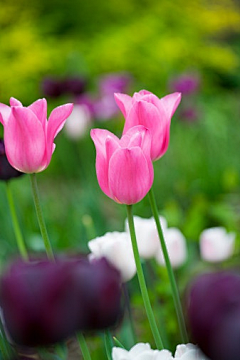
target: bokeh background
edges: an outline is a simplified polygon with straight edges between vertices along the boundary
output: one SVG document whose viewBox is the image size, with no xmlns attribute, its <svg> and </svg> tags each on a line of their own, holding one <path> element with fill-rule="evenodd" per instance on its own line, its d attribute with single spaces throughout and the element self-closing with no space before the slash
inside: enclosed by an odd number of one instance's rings
<svg viewBox="0 0 240 360">
<path fill-rule="evenodd" d="M 95 149 L 89 135 L 90 127 L 106 128 L 120 136 L 125 120 L 114 104 L 113 91 L 117 90 L 131 94 L 144 88 L 161 97 L 171 92 L 182 91 L 182 101 L 172 121 L 170 145 L 164 157 L 155 163 L 154 189 L 161 214 L 167 218 L 169 225 L 178 227 L 188 240 L 189 260 L 181 271 L 183 286 L 186 273 L 202 264 L 198 254 L 199 233 L 207 227 L 222 226 L 238 234 L 240 229 L 240 164 L 239 157 L 240 135 L 240 3 L 236 0 L 194 0 L 190 2 L 182 0 L 101 0 L 69 0 L 31 0 L 0 0 L 0 101 L 7 104 L 11 96 L 18 98 L 26 106 L 40 97 L 47 97 L 49 113 L 54 107 L 70 101 L 81 106 L 81 112 L 78 116 L 84 124 L 80 136 L 74 138 L 63 130 L 56 139 L 57 147 L 48 170 L 38 175 L 38 179 L 43 209 L 52 244 L 57 252 L 88 252 L 87 241 L 108 231 L 123 230 L 126 216 L 125 207 L 114 203 L 101 192 L 95 176 Z M 12 181 L 11 185 L 19 219 L 28 248 L 36 253 L 43 250 L 33 203 L 28 175 Z M 5 183 L 0 183 L 0 268 L 6 259 L 17 254 L 17 250 L 5 192 Z M 147 198 L 135 206 L 135 214 L 145 217 L 152 216 Z M 234 256 L 239 256 L 239 234 Z M 170 320 L 168 327 L 174 332 L 175 325 Z"/>
</svg>

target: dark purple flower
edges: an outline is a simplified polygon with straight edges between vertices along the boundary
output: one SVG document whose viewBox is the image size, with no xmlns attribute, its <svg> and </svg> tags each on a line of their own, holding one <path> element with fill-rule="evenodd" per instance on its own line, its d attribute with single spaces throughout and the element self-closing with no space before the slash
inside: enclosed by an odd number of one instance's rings
<svg viewBox="0 0 240 360">
<path fill-rule="evenodd" d="M 169 87 L 171 91 L 176 92 L 181 92 L 183 96 L 184 95 L 189 95 L 198 91 L 199 89 L 200 83 L 200 79 L 198 75 L 196 74 L 183 74 L 171 80 L 170 81 Z"/>
<path fill-rule="evenodd" d="M 190 329 L 193 339 L 207 356 L 212 360 L 239 360 L 240 348 L 240 275 L 235 273 L 227 272 L 203 274 L 195 280 L 191 286 L 188 301 L 188 316 Z"/>
<path fill-rule="evenodd" d="M 103 259 L 91 264 L 85 259 L 62 259 L 55 262 L 45 261 L 39 261 L 27 263 L 20 261 L 15 262 L 1 279 L 0 304 L 2 308 L 6 328 L 14 342 L 19 345 L 31 347 L 51 344 L 62 341 L 77 331 L 90 330 L 98 330 L 114 325 L 117 321 L 121 312 L 121 293 L 120 274 Z"/>
<path fill-rule="evenodd" d="M 61 79 L 59 79 L 52 77 L 48 77 L 44 79 L 41 84 L 41 88 L 42 92 L 45 97 L 50 97 L 55 98 L 59 97 L 63 95 L 65 91 L 64 88 L 64 84 Z"/>
<path fill-rule="evenodd" d="M 83 93 L 85 91 L 87 82 L 86 83 L 86 79 L 82 77 L 67 77 L 64 81 L 63 79 L 63 84 L 64 92 L 73 95 L 79 95 Z"/>
<path fill-rule="evenodd" d="M 0 180 L 4 180 L 6 181 L 20 176 L 24 174 L 24 173 L 21 172 L 12 167 L 8 161 L 7 156 L 6 158 L 5 148 L 3 140 L 0 139 Z"/>
</svg>

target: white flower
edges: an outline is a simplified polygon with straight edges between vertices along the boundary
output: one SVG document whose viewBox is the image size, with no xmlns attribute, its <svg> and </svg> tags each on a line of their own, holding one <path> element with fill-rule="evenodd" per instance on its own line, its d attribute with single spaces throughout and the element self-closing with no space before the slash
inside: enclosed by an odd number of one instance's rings
<svg viewBox="0 0 240 360">
<path fill-rule="evenodd" d="M 173 360 L 173 358 L 171 352 L 167 350 L 152 350 L 149 344 L 148 343 L 144 344 L 145 343 L 139 343 L 134 346 L 128 351 L 124 349 L 117 347 L 113 347 L 112 354 L 112 356 L 113 360 Z"/>
<path fill-rule="evenodd" d="M 186 344 L 182 344 L 177 346 L 174 359 L 189 360 L 208 360 L 207 356 L 206 358 L 205 356 L 197 346 L 190 343 Z"/>
<path fill-rule="evenodd" d="M 91 119 L 91 116 L 87 106 L 83 105 L 74 105 L 73 110 L 71 114 L 68 118 L 65 124 L 64 128 L 67 135 L 71 138 L 75 140 L 76 140 L 84 136 L 89 127 Z"/>
<path fill-rule="evenodd" d="M 187 255 L 187 251 L 186 240 L 182 233 L 181 233 L 179 229 L 175 228 L 168 228 L 164 230 L 164 237 L 166 244 L 170 261 L 172 266 L 176 268 L 180 266 L 186 261 Z M 157 262 L 161 265 L 165 265 L 165 262 L 161 246 L 159 246 L 156 254 L 156 258 Z"/>
<path fill-rule="evenodd" d="M 107 232 L 104 236 L 98 237 L 88 242 L 88 246 L 92 254 L 90 254 L 90 259 L 95 258 L 105 257 L 108 261 L 120 271 L 122 277 L 122 281 L 125 282 L 131 279 L 136 273 L 136 267 L 132 247 L 130 239 L 129 234 L 125 232 Z"/>
<path fill-rule="evenodd" d="M 141 258 L 148 259 L 154 257 L 159 246 L 159 242 L 160 242 L 154 218 L 152 217 L 148 219 L 139 217 L 134 215 L 134 223 L 137 241 L 139 253 Z M 163 231 L 167 226 L 167 220 L 163 217 L 159 217 L 160 221 Z M 129 232 L 128 222 L 126 218 L 125 225 L 125 231 Z"/>
<path fill-rule="evenodd" d="M 235 233 L 227 233 L 225 228 L 221 227 L 216 227 L 214 228 L 206 229 L 201 233 L 200 238 L 200 251 L 202 259 L 211 262 L 217 262 L 222 261 L 230 257 L 233 253 L 234 249 L 235 237 Z"/>
</svg>

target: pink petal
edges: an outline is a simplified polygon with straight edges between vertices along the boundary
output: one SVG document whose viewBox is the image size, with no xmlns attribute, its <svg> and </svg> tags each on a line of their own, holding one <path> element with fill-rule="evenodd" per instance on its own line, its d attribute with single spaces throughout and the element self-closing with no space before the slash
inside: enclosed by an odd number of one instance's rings
<svg viewBox="0 0 240 360">
<path fill-rule="evenodd" d="M 0 122 L 4 125 L 5 125 L 9 118 L 11 113 L 11 108 L 8 106 L 4 104 L 0 103 Z"/>
<path fill-rule="evenodd" d="M 116 102 L 122 113 L 125 118 L 131 106 L 132 102 L 132 98 L 128 95 L 120 93 L 114 93 L 114 97 Z"/>
<path fill-rule="evenodd" d="M 73 109 L 73 104 L 69 103 L 58 107 L 53 110 L 50 115 L 49 119 L 47 123 L 46 142 L 47 142 L 46 147 L 47 145 L 47 161 L 50 162 L 53 150 L 53 143 L 54 139 L 61 130 L 63 128 L 64 124 L 68 117 L 71 113 Z"/>
<path fill-rule="evenodd" d="M 40 99 L 36 101 L 29 106 L 28 107 L 36 116 L 41 122 L 43 125 L 44 130 L 45 128 L 45 124 L 47 120 L 47 103 L 46 99 Z"/>
<path fill-rule="evenodd" d="M 164 111 L 161 114 L 156 106 L 152 104 L 145 101 L 138 101 L 134 106 L 136 115 L 138 118 L 139 123 L 149 129 L 152 138 L 151 149 L 151 159 L 154 160 L 159 157 L 160 152 L 161 154 L 163 144 L 165 140 L 166 118 Z"/>
<path fill-rule="evenodd" d="M 10 104 L 11 108 L 13 106 L 22 106 L 22 103 L 18 100 L 13 97 L 11 97 L 10 100 Z"/>
<path fill-rule="evenodd" d="M 110 161 L 109 166 L 109 186 L 112 198 L 117 202 L 127 204 L 133 204 L 139 202 L 147 193 L 150 189 L 152 185 L 152 179 L 149 173 L 149 169 L 148 162 L 145 156 L 142 151 L 140 147 L 135 147 L 131 149 L 122 148 L 115 151 Z"/>
<path fill-rule="evenodd" d="M 115 135 L 108 131 L 103 129 L 91 129 L 90 135 L 95 145 L 96 149 L 96 172 L 99 185 L 103 192 L 108 196 L 110 196 L 109 186 L 108 181 L 108 175 L 109 157 L 114 149 L 114 144 L 120 141 Z M 110 139 L 114 140 L 111 143 Z"/>
<path fill-rule="evenodd" d="M 169 118 L 171 118 L 175 112 L 181 100 L 181 93 L 177 92 L 176 92 L 166 96 L 161 99 L 160 100 L 161 105 L 162 105 L 166 112 Z"/>
<path fill-rule="evenodd" d="M 131 107 L 125 120 L 125 126 L 124 124 L 123 134 L 125 135 L 129 130 L 130 129 L 135 126 L 140 125 L 139 120 L 137 108 L 136 104 L 139 102 L 135 102 Z"/>
<path fill-rule="evenodd" d="M 18 106 L 12 108 L 12 113 L 5 127 L 4 135 L 4 139 L 7 157 L 11 165 L 18 170 L 27 173 L 31 173 L 41 171 L 43 165 L 42 162 L 45 151 L 45 138 L 42 126 L 40 122 L 33 113 L 33 112 L 26 108 Z"/>
<path fill-rule="evenodd" d="M 153 95 L 152 93 L 146 90 L 140 90 L 139 92 L 135 92 L 133 96 L 133 99 L 137 101 L 142 99 L 145 95 Z"/>
</svg>

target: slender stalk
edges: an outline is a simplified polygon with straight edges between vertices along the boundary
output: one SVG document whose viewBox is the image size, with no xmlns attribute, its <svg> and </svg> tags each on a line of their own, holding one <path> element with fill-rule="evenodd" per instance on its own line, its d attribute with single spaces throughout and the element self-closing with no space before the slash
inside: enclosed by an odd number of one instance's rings
<svg viewBox="0 0 240 360">
<path fill-rule="evenodd" d="M 17 243 L 19 251 L 23 260 L 27 261 L 28 259 L 28 255 L 24 240 L 22 235 L 17 217 L 16 213 L 15 206 L 11 190 L 9 181 L 7 181 L 6 184 L 6 192 L 10 210 L 11 215 L 12 219 L 12 222 Z"/>
<path fill-rule="evenodd" d="M 129 296 L 128 289 L 126 284 L 123 284 L 123 292 L 125 300 L 126 307 L 129 321 L 130 328 L 131 330 L 132 340 L 135 345 L 137 341 L 136 337 L 136 333 L 134 327 L 132 312 L 132 309 L 131 309 Z"/>
<path fill-rule="evenodd" d="M 172 293 L 173 299 L 178 320 L 180 331 L 181 337 L 183 342 L 186 343 L 189 341 L 183 314 L 181 303 L 177 286 L 173 270 L 170 261 L 167 249 L 162 230 L 160 223 L 158 211 L 154 195 L 152 188 L 149 192 L 149 197 L 153 215 L 156 223 L 158 233 L 165 262 L 170 282 Z"/>
<path fill-rule="evenodd" d="M 40 202 L 38 189 L 36 175 L 35 173 L 31 173 L 30 176 L 32 188 L 33 197 L 36 211 L 39 225 L 41 233 L 44 243 L 47 255 L 50 260 L 54 260 L 54 256 L 51 244 L 48 235 L 42 211 Z"/>
<path fill-rule="evenodd" d="M 135 261 L 137 270 L 137 274 L 139 282 L 141 292 L 145 308 L 150 325 L 152 332 L 156 345 L 159 350 L 163 349 L 163 345 L 161 337 L 157 326 L 156 323 L 151 305 L 149 298 L 147 289 L 140 260 L 135 231 L 133 219 L 132 205 L 127 205 L 127 213 L 130 233 Z"/>
<path fill-rule="evenodd" d="M 113 342 L 111 334 L 109 330 L 106 330 L 104 334 L 104 341 L 107 357 L 108 360 L 112 360 L 112 356 L 111 354 L 112 352 Z"/>
<path fill-rule="evenodd" d="M 91 360 L 91 358 L 89 350 L 85 339 L 82 333 L 79 333 L 77 336 L 79 344 L 84 360 Z"/>
</svg>

